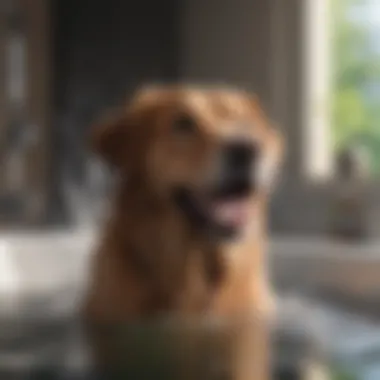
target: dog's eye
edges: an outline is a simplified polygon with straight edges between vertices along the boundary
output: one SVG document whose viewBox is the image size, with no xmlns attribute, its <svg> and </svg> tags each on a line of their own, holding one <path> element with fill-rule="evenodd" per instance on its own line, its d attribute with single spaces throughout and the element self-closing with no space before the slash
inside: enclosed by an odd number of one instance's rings
<svg viewBox="0 0 380 380">
<path fill-rule="evenodd" d="M 192 118 L 188 115 L 180 115 L 175 121 L 173 124 L 173 130 L 175 133 L 182 134 L 186 135 L 194 133 L 196 129 L 196 123 L 193 118 Z"/>
</svg>

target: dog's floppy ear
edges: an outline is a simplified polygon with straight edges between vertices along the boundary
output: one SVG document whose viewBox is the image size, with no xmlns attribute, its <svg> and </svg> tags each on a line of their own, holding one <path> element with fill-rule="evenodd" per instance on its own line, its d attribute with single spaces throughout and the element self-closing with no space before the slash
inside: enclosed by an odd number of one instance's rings
<svg viewBox="0 0 380 380">
<path fill-rule="evenodd" d="M 145 129 L 144 124 L 149 124 L 150 111 L 154 108 L 155 101 L 161 96 L 162 92 L 160 87 L 151 86 L 142 88 L 136 92 L 128 106 L 110 111 L 94 128 L 92 136 L 92 145 L 93 151 L 97 154 L 109 165 L 114 168 L 129 171 L 138 165 L 136 161 L 140 158 L 142 139 Z"/>
<path fill-rule="evenodd" d="M 91 138 L 91 146 L 93 151 L 110 167 L 119 169 L 123 166 L 125 157 L 128 150 L 128 136 L 129 132 L 128 130 L 131 126 L 125 111 L 118 109 L 114 109 L 102 118 L 93 128 Z"/>
</svg>

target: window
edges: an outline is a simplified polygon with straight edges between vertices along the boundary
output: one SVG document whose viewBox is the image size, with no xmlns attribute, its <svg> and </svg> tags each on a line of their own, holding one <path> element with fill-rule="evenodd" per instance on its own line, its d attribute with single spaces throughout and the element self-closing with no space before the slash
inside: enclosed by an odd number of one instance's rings
<svg viewBox="0 0 380 380">
<path fill-rule="evenodd" d="M 368 204 L 368 218 L 371 230 L 377 232 L 380 225 L 380 77 L 380 0 L 311 0 L 293 1 L 271 0 L 273 8 L 272 17 L 272 65 L 271 82 L 274 118 L 283 129 L 287 141 L 286 164 L 283 171 L 283 180 L 274 201 L 272 222 L 275 230 L 281 233 L 325 234 L 330 227 L 333 200 L 339 184 L 335 182 L 336 156 L 347 147 L 362 148 L 369 158 L 370 180 L 364 187 Z"/>
<path fill-rule="evenodd" d="M 370 176 L 374 177 L 380 174 L 380 11 L 380 0 L 307 0 L 304 17 L 305 38 L 303 47 L 305 67 L 305 101 L 303 110 L 304 130 L 304 143 L 305 171 L 309 178 L 325 178 L 334 173 L 334 157 L 344 149 L 359 148 L 366 154 Z"/>
</svg>

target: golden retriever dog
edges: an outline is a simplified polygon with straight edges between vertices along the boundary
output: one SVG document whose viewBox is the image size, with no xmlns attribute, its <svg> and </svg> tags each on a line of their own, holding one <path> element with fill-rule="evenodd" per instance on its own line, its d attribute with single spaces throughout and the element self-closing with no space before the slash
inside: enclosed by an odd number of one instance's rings
<svg viewBox="0 0 380 380">
<path fill-rule="evenodd" d="M 265 255 L 267 204 L 282 154 L 282 143 L 278 133 L 272 126 L 262 110 L 256 97 L 235 89 L 182 85 L 145 88 L 139 91 L 128 106 L 116 112 L 97 126 L 93 138 L 94 149 L 118 174 L 119 179 L 112 202 L 110 216 L 94 257 L 90 284 L 85 306 L 85 317 L 88 324 L 105 323 L 113 324 L 158 318 L 167 315 L 183 318 L 214 318 L 232 321 L 235 326 L 246 326 L 234 330 L 237 334 L 230 334 L 229 346 L 234 356 L 230 378 L 234 380 L 269 379 L 266 340 L 264 334 L 265 326 L 272 309 L 272 300 L 266 272 Z M 95 338 L 93 329 L 89 334 L 97 362 L 104 360 L 108 349 L 103 341 Z"/>
</svg>

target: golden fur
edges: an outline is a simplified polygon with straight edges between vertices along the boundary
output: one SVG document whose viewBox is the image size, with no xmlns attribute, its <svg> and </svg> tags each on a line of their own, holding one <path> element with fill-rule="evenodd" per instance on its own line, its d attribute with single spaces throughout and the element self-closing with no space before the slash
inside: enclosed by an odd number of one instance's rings
<svg viewBox="0 0 380 380">
<path fill-rule="evenodd" d="M 199 187 L 211 153 L 216 151 L 222 138 L 236 132 L 236 125 L 241 121 L 250 124 L 239 132 L 258 142 L 272 169 L 277 167 L 280 160 L 282 147 L 280 138 L 271 126 L 258 103 L 257 99 L 241 91 L 220 88 L 172 87 L 168 86 L 144 89 L 138 93 L 129 105 L 107 119 L 96 128 L 93 141 L 96 152 L 119 172 L 120 180 L 112 204 L 111 215 L 94 258 L 90 287 L 86 300 L 85 315 L 88 321 L 111 322 L 131 321 L 136 318 L 154 317 L 166 313 L 187 317 L 191 316 L 198 317 L 209 315 L 243 320 L 252 317 L 257 320 L 266 319 L 273 305 L 267 277 L 264 253 L 266 234 L 266 211 L 269 188 L 264 187 L 250 197 L 252 230 L 237 240 L 218 242 L 210 241 L 189 227 L 184 217 L 170 199 L 170 187 L 177 183 L 190 183 Z M 171 135 L 170 125 L 181 112 L 189 113 L 197 123 L 198 136 L 182 142 Z M 256 365 L 254 378 L 242 364 L 237 365 L 244 374 L 236 372 L 234 379 L 266 379 L 264 357 L 261 356 L 261 368 Z"/>
</svg>

